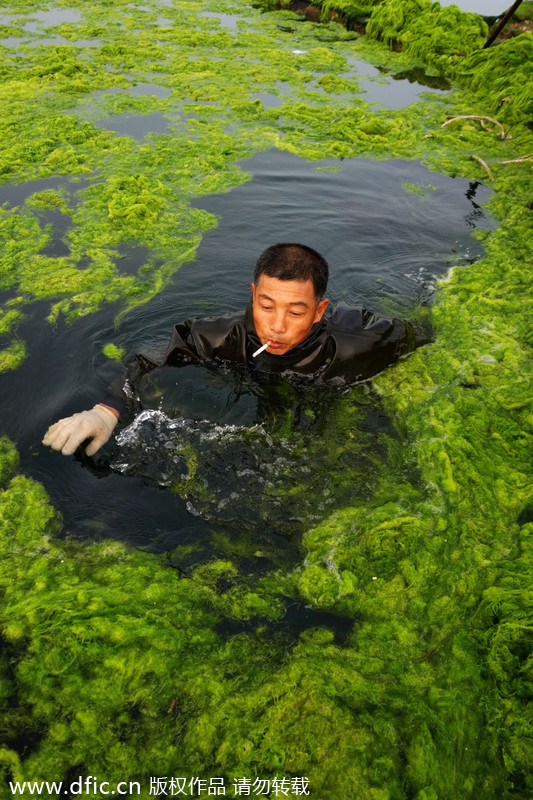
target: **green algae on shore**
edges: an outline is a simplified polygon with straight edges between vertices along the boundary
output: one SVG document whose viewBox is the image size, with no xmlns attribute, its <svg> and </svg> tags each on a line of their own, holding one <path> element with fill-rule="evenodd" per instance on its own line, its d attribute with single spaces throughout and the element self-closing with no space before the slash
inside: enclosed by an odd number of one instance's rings
<svg viewBox="0 0 533 800">
<path fill-rule="evenodd" d="M 108 301 L 119 301 L 125 311 L 161 290 L 179 265 L 193 258 L 202 233 L 217 222 L 188 204 L 200 194 L 227 190 L 247 179 L 234 162 L 273 145 L 313 158 L 354 156 L 418 158 L 435 170 L 482 180 L 487 176 L 472 154 L 482 157 L 494 173 L 491 208 L 501 227 L 483 235 L 487 256 L 475 265 L 451 271 L 431 312 L 437 340 L 373 382 L 403 438 L 387 440 L 388 468 L 376 479 L 371 496 L 347 503 L 305 534 L 306 560 L 290 573 L 279 569 L 258 578 L 241 575 L 236 554 L 200 566 L 185 578 L 157 558 L 112 542 L 85 544 L 58 540 L 61 522 L 41 486 L 19 474 L 16 448 L 5 439 L 0 440 L 2 552 L 1 685 L 6 704 L 0 764 L 6 779 L 61 779 L 75 772 L 141 781 L 148 798 L 149 775 L 243 776 L 307 775 L 312 797 L 399 798 L 523 798 L 532 792 L 533 746 L 531 708 L 531 374 L 527 263 L 531 252 L 529 164 L 505 162 L 532 152 L 526 79 L 532 36 L 525 35 L 482 52 L 483 23 L 471 15 L 460 16 L 465 35 L 457 30 L 458 11 L 411 0 L 399 26 L 399 2 L 335 4 L 346 13 L 373 9 L 368 38 L 346 43 L 333 24 L 329 44 L 318 25 L 294 23 L 291 33 L 280 31 L 275 13 L 259 16 L 236 4 L 183 3 L 163 9 L 173 25 L 159 24 L 157 3 L 135 10 L 126 1 L 92 4 L 66 0 L 56 7 L 79 8 L 83 19 L 49 29 L 45 35 L 102 39 L 102 46 L 21 45 L 22 58 L 0 46 L 3 157 L 0 175 L 7 184 L 63 176 L 66 184 L 53 190 L 36 188 L 20 206 L 0 208 L 2 288 L 11 293 L 0 320 L 2 334 L 15 336 L 0 355 L 2 368 L 16 368 L 25 352 L 15 333 L 25 310 L 36 297 L 50 301 L 50 318 L 91 313 Z M 348 51 L 398 71 L 414 63 L 443 73 L 462 88 L 397 111 L 371 109 L 340 77 Z M 273 630 L 290 598 L 349 619 L 351 632 L 341 646 L 324 625 L 294 636 Z M 142 143 L 97 128 L 99 118 L 128 111 L 165 113 L 173 134 L 148 134 Z M 53 207 L 69 218 L 68 257 L 42 255 L 50 234 L 39 214 Z M 120 274 L 119 248 L 125 243 L 143 244 L 154 254 L 136 276 Z M 465 119 L 442 129 L 447 114 L 495 115 L 513 138 L 502 139 Z M 98 101 L 90 93 L 147 83 L 171 88 L 169 97 L 112 95 Z M 272 110 L 251 99 L 258 86 L 276 95 L 278 79 L 289 82 L 292 95 Z M 49 4 L 16 0 L 6 36 L 20 36 L 26 15 Z M 237 15 L 236 35 L 198 13 L 208 8 Z M 393 39 L 403 44 L 402 53 L 390 53 L 384 43 Z M 434 49 L 436 27 L 447 32 Z M 349 400 L 340 424 L 350 424 Z M 111 342 L 105 355 L 121 357 Z M 234 633 L 236 619 L 249 627 Z"/>
</svg>

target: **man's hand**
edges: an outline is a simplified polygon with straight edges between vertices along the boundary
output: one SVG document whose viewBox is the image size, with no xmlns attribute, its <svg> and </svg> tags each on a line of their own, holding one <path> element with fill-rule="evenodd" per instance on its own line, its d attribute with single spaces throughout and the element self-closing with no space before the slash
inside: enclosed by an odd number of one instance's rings
<svg viewBox="0 0 533 800">
<path fill-rule="evenodd" d="M 41 443 L 50 446 L 53 450 L 61 451 L 63 455 L 72 455 L 80 444 L 89 437 L 92 441 L 86 449 L 86 455 L 92 456 L 108 441 L 118 421 L 114 413 L 104 405 L 95 405 L 93 409 L 81 412 L 60 420 L 56 423 L 49 427 Z"/>
</svg>

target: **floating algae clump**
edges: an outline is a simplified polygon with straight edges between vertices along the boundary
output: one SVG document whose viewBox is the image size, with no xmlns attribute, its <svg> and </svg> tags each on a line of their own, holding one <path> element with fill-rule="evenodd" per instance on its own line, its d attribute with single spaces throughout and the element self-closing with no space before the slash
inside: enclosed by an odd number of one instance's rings
<svg viewBox="0 0 533 800">
<path fill-rule="evenodd" d="M 2 287 L 9 295 L 2 319 L 2 334 L 12 336 L 35 296 L 50 300 L 50 317 L 90 313 L 109 300 L 128 308 L 160 291 L 180 263 L 193 258 L 200 237 L 216 220 L 190 207 L 190 199 L 204 192 L 223 191 L 247 179 L 234 162 L 273 145 L 314 157 L 420 157 L 434 169 L 482 181 L 487 173 L 470 155 L 482 157 L 494 174 L 491 208 L 501 227 L 486 235 L 484 261 L 451 272 L 431 312 L 437 340 L 374 381 L 401 435 L 385 440 L 388 468 L 371 475 L 367 494 L 339 485 L 338 503 L 304 535 L 305 559 L 294 569 L 247 576 L 231 553 L 195 566 L 187 577 L 158 558 L 111 542 L 87 544 L 59 540 L 60 521 L 41 486 L 18 474 L 15 448 L 2 439 L 1 539 L 1 687 L 6 703 L 0 761 L 7 780 L 59 780 L 82 774 L 113 781 L 138 779 L 147 798 L 150 775 L 224 777 L 230 797 L 234 778 L 308 777 L 315 798 L 523 798 L 532 793 L 531 680 L 531 370 L 527 299 L 531 178 L 527 163 L 502 164 L 532 152 L 525 87 L 530 35 L 481 52 L 482 23 L 465 17 L 465 39 L 446 23 L 459 12 L 422 3 L 408 5 L 417 12 L 395 25 L 398 3 L 376 3 L 369 24 L 373 37 L 403 41 L 403 52 L 391 53 L 376 40 L 326 43 L 305 23 L 286 36 L 271 14 L 242 19 L 244 7 L 228 4 L 222 10 L 240 15 L 235 34 L 197 13 L 206 3 L 165 7 L 173 25 L 160 25 L 155 3 L 133 12 L 128 2 L 87 6 L 70 2 L 85 15 L 59 35 L 102 38 L 102 46 L 24 45 L 21 56 L 1 47 L 3 181 L 30 182 L 28 198 L 1 207 Z M 465 87 L 459 92 L 392 112 L 371 109 L 356 92 L 348 98 L 342 72 L 354 52 L 399 72 L 415 57 Z M 149 80 L 174 92 L 165 98 L 153 90 L 135 108 L 167 115 L 172 133 L 148 133 L 141 141 L 97 128 L 97 122 L 131 110 L 117 92 Z M 51 239 L 46 214 L 53 209 L 73 221 L 64 238 L 71 254 L 56 257 L 43 252 Z M 502 138 L 465 119 L 441 129 L 447 114 L 497 114 L 514 138 Z M 140 243 L 153 253 L 134 275 L 120 272 L 120 246 Z M 295 632 L 283 625 L 292 601 L 328 615 Z M 276 93 L 275 79 L 288 81 L 292 93 L 279 108 L 267 109 L 250 97 L 259 88 Z M 326 439 L 335 478 L 344 479 L 342 447 Z M 337 425 L 341 434 L 357 416 L 347 399 Z M 446 48 L 434 48 L 431 25 L 446 31 Z M 277 447 L 291 429 L 291 418 L 275 430 Z M 15 337 L 4 352 L 20 358 L 24 347 Z M 343 642 L 335 641 L 334 619 L 345 621 Z M 66 181 L 54 188 L 35 182 L 60 178 Z M 192 471 L 199 454 L 193 446 L 187 456 Z M 34 5 L 16 3 L 20 16 Z"/>
<path fill-rule="evenodd" d="M 113 344 L 109 343 L 102 348 L 103 354 L 109 359 L 114 360 L 119 362 L 123 362 L 126 356 L 124 348 L 120 348 Z"/>
</svg>

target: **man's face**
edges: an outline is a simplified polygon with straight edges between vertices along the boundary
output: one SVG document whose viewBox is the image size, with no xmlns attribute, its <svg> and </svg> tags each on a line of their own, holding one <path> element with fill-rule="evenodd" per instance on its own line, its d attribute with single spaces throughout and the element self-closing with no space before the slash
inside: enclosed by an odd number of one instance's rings
<svg viewBox="0 0 533 800">
<path fill-rule="evenodd" d="M 317 302 L 312 281 L 285 281 L 262 274 L 257 285 L 251 284 L 253 299 L 253 318 L 256 331 L 262 345 L 269 341 L 268 352 L 278 355 L 284 354 L 300 343 L 308 336 L 314 323 L 320 321 L 329 303 L 329 299 L 323 299 Z"/>
</svg>

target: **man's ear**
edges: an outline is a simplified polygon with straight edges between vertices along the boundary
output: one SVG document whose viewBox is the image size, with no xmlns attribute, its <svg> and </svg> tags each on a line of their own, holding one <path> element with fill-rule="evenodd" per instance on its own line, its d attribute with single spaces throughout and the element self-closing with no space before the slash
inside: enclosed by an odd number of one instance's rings
<svg viewBox="0 0 533 800">
<path fill-rule="evenodd" d="M 329 304 L 329 299 L 324 298 L 318 303 L 314 319 L 314 323 L 319 322 L 322 318 Z"/>
<path fill-rule="evenodd" d="M 252 293 L 252 297 L 255 298 L 255 286 L 253 282 L 252 282 L 250 286 Z"/>
</svg>

